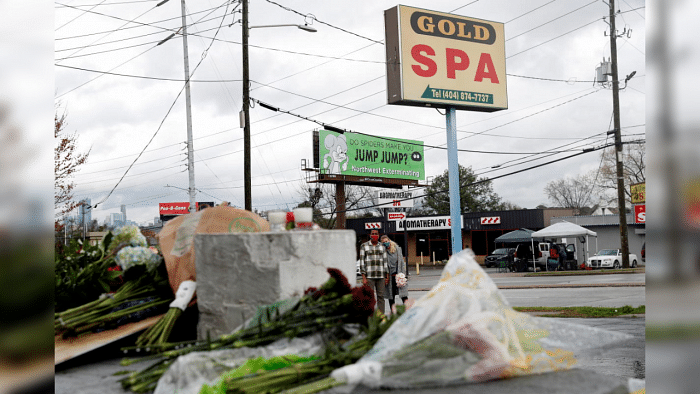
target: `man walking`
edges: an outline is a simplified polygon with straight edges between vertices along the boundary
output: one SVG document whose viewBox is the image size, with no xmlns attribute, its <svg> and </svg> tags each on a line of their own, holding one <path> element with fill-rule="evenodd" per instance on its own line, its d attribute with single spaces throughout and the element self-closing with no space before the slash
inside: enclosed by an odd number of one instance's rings
<svg viewBox="0 0 700 394">
<path fill-rule="evenodd" d="M 363 243 L 360 247 L 360 269 L 363 284 L 369 284 L 371 288 L 375 290 L 377 305 L 380 312 L 385 313 L 385 303 L 384 299 L 385 287 L 389 282 L 388 257 L 387 253 L 383 245 L 379 243 L 379 234 L 378 230 L 374 229 L 370 231 L 370 241 Z"/>
</svg>

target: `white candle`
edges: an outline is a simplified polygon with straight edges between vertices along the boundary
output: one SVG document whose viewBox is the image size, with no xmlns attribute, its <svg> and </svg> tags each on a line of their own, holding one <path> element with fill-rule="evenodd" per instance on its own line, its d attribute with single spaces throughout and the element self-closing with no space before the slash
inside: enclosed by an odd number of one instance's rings
<svg viewBox="0 0 700 394">
<path fill-rule="evenodd" d="M 312 208 L 294 208 L 293 210 L 295 223 L 308 223 L 312 222 L 313 212 Z"/>
<path fill-rule="evenodd" d="M 269 211 L 268 214 L 268 220 L 270 223 L 271 231 L 278 231 L 283 230 L 286 223 L 286 212 L 282 211 Z"/>
</svg>

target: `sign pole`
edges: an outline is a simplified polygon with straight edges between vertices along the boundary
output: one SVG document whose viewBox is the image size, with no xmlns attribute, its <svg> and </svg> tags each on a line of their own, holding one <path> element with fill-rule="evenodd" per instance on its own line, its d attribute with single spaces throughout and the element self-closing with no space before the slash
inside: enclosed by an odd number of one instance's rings
<svg viewBox="0 0 700 394">
<path fill-rule="evenodd" d="M 404 251 L 403 251 L 405 255 L 407 267 L 408 265 L 408 235 L 406 226 L 405 215 L 403 220 L 404 240 Z M 407 215 L 407 209 L 403 208 L 404 213 Z"/>
<path fill-rule="evenodd" d="M 460 197 L 459 172 L 458 156 L 456 132 L 456 111 L 454 107 L 450 106 L 446 108 L 446 120 L 448 163 L 449 191 L 451 228 L 452 254 L 454 255 L 462 250 L 461 206 Z"/>
</svg>

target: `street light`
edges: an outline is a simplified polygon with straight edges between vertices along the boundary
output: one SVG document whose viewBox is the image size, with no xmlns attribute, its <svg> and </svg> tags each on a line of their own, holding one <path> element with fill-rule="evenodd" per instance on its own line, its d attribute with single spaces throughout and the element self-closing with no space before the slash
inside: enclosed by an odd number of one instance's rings
<svg viewBox="0 0 700 394">
<path fill-rule="evenodd" d="M 251 177 L 251 151 L 250 128 L 250 117 L 249 113 L 250 103 L 250 99 L 248 45 L 248 36 L 249 30 L 253 28 L 276 27 L 295 27 L 308 32 L 316 32 L 317 30 L 307 24 L 302 25 L 294 24 L 266 25 L 249 27 L 248 22 L 248 0 L 242 0 L 242 44 L 243 78 L 243 116 L 244 140 L 244 208 L 252 213 L 252 197 L 251 190 L 252 186 Z"/>
<path fill-rule="evenodd" d="M 268 25 L 250 26 L 249 29 L 259 28 L 280 27 L 296 27 L 302 30 L 309 32 L 317 32 L 317 29 L 312 26 L 310 26 L 307 24 L 302 25 L 296 24 L 278 24 L 274 25 Z"/>
</svg>

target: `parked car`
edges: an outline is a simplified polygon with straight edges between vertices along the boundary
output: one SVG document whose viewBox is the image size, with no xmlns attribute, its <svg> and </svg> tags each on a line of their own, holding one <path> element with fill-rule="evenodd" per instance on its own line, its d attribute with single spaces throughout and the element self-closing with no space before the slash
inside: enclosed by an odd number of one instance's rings
<svg viewBox="0 0 700 394">
<path fill-rule="evenodd" d="M 616 269 L 621 268 L 622 260 L 621 249 L 604 249 L 601 250 L 593 256 L 589 257 L 586 263 L 588 267 L 595 268 L 614 268 Z M 637 267 L 637 256 L 634 254 L 629 254 L 629 260 L 631 268 Z"/>
<path fill-rule="evenodd" d="M 498 262 L 502 259 L 508 257 L 509 249 L 514 255 L 515 249 L 513 248 L 498 248 L 493 251 L 491 255 L 487 256 L 484 263 L 487 268 L 494 267 L 498 266 Z"/>
</svg>

